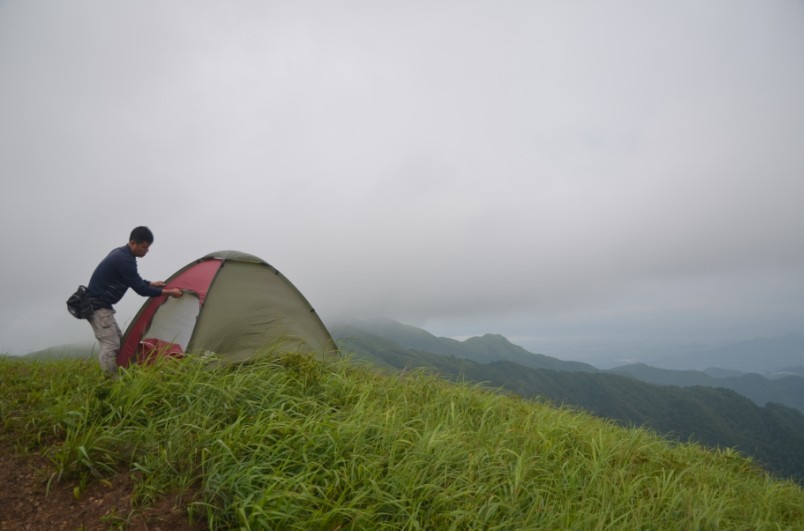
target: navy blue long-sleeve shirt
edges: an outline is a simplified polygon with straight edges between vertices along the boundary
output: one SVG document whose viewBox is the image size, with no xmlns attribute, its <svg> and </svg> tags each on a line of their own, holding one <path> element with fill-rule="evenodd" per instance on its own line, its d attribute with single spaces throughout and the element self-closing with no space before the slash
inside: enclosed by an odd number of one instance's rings
<svg viewBox="0 0 804 531">
<path fill-rule="evenodd" d="M 127 289 L 131 288 L 140 295 L 148 297 L 158 296 L 162 294 L 162 289 L 153 287 L 145 280 L 141 278 L 137 270 L 136 258 L 127 244 L 114 249 L 102 260 L 93 273 L 87 288 L 88 294 L 94 299 L 103 303 L 103 307 L 111 308 L 115 304 L 121 300 Z"/>
</svg>

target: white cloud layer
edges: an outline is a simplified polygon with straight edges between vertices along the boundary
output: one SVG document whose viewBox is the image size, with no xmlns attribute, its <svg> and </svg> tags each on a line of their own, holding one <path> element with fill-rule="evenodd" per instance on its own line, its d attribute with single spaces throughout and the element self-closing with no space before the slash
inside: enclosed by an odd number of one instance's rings
<svg viewBox="0 0 804 531">
<path fill-rule="evenodd" d="M 2 221 L 0 351 L 20 352 L 91 337 L 89 327 L 68 317 L 63 301 L 112 247 L 122 245 L 134 225 L 148 224 L 157 235 L 153 250 L 139 265 L 145 278 L 163 278 L 207 252 L 232 248 L 260 256 L 288 275 L 328 322 L 345 316 L 389 316 L 448 336 L 499 332 L 518 338 L 532 350 L 559 349 L 560 342 L 727 340 L 804 330 L 804 208 L 804 4 L 797 2 L 714 1 L 589 3 L 504 1 L 366 2 L 54 2 L 13 0 L 0 3 L 0 214 Z M 131 318 L 142 300 L 130 292 L 118 308 L 122 322 Z"/>
</svg>

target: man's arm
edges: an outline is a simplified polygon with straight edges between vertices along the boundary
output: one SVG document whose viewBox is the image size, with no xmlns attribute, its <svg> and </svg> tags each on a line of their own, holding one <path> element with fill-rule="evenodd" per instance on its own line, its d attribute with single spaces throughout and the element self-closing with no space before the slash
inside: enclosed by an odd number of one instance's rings
<svg viewBox="0 0 804 531">
<path fill-rule="evenodd" d="M 141 296 L 150 297 L 160 296 L 162 293 L 162 289 L 153 286 L 138 274 L 136 262 L 132 255 L 129 259 L 119 265 L 119 271 L 125 284 Z"/>
</svg>

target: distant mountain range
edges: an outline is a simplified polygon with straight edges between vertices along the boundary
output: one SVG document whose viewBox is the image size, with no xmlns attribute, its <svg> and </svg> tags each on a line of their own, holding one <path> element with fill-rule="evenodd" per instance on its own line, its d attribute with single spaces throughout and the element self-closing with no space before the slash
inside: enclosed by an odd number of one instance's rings
<svg viewBox="0 0 804 531">
<path fill-rule="evenodd" d="M 800 381 L 793 377 L 804 378 L 804 334 L 789 334 L 774 338 L 760 338 L 693 353 L 687 351 L 655 358 L 649 362 L 623 366 L 605 371 L 630 376 L 646 382 L 664 385 L 724 387 L 738 391 L 755 387 L 760 380 L 746 375 L 750 373 L 763 376 L 762 380 L 785 381 L 779 388 L 795 387 Z M 488 334 L 463 341 L 436 336 L 422 329 L 387 319 L 372 319 L 338 324 L 332 327 L 333 334 L 348 340 L 351 328 L 355 338 L 373 336 L 378 340 L 388 340 L 405 349 L 428 352 L 486 363 L 497 361 L 511 361 L 528 367 L 581 372 L 605 372 L 589 364 L 573 361 L 565 361 L 542 354 L 530 352 L 497 334 Z M 755 393 L 757 403 L 762 405 L 768 401 L 780 401 L 784 392 L 778 397 L 769 389 L 764 400 L 761 393 Z"/>
<path fill-rule="evenodd" d="M 331 326 L 331 331 L 342 351 L 389 370 L 424 369 L 434 370 L 446 378 L 476 382 L 531 398 L 540 398 L 559 405 L 578 407 L 628 426 L 645 426 L 681 440 L 693 440 L 709 446 L 736 448 L 778 474 L 794 478 L 804 485 L 804 447 L 804 379 L 798 376 L 788 376 L 774 380 L 755 374 L 738 374 L 733 371 L 674 371 L 635 365 L 604 371 L 587 364 L 561 360 L 540 354 L 531 353 L 511 343 L 503 336 L 490 334 L 461 341 L 435 336 L 421 329 L 388 320 L 371 320 Z"/>
<path fill-rule="evenodd" d="M 510 361 L 528 367 L 568 371 L 599 372 L 594 366 L 580 362 L 566 361 L 540 354 L 532 353 L 508 341 L 504 336 L 496 334 L 487 334 L 481 337 L 473 337 L 463 341 L 436 336 L 422 329 L 400 323 L 390 319 L 376 319 L 342 323 L 331 327 L 332 335 L 348 344 L 352 341 L 361 344 L 370 343 L 359 351 L 369 356 L 377 349 L 401 347 L 414 352 L 419 351 L 466 359 L 481 363 L 487 363 L 495 361 Z"/>
<path fill-rule="evenodd" d="M 712 368 L 736 371 L 743 373 L 756 373 L 771 376 L 778 374 L 793 374 L 804 377 L 804 335 L 793 333 L 782 336 L 770 338 L 756 338 L 711 349 L 704 350 L 677 352 L 642 360 L 652 366 L 676 370 L 694 370 L 710 372 Z"/>
<path fill-rule="evenodd" d="M 790 374 L 769 378 L 755 373 L 741 374 L 726 376 L 712 376 L 712 374 L 733 374 L 710 369 L 709 371 L 678 371 L 654 368 L 644 364 L 635 364 L 608 370 L 609 373 L 626 375 L 644 382 L 660 385 L 671 385 L 685 387 L 699 386 L 730 389 L 750 399 L 758 405 L 764 405 L 770 402 L 782 404 L 792 407 L 804 412 L 804 377 Z"/>
</svg>

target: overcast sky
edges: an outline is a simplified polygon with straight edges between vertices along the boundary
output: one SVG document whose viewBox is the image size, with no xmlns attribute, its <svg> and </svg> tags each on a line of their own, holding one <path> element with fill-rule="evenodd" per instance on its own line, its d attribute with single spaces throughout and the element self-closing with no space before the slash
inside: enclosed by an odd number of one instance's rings
<svg viewBox="0 0 804 531">
<path fill-rule="evenodd" d="M 157 236 L 150 254 L 138 263 L 143 278 L 162 279 L 208 252 L 231 248 L 256 255 L 278 268 L 302 291 L 327 324 L 344 317 L 385 316 L 453 338 L 499 332 L 533 351 L 575 359 L 606 344 L 637 348 L 647 344 L 726 341 L 804 331 L 804 4 L 801 0 L 619 1 L 202 1 L 144 2 L 0 0 L 0 244 L 0 351 L 24 352 L 62 343 L 92 340 L 90 326 L 67 315 L 64 300 L 112 248 L 124 244 L 133 226 L 147 224 Z M 124 328 L 144 300 L 131 291 L 117 307 Z"/>
</svg>

